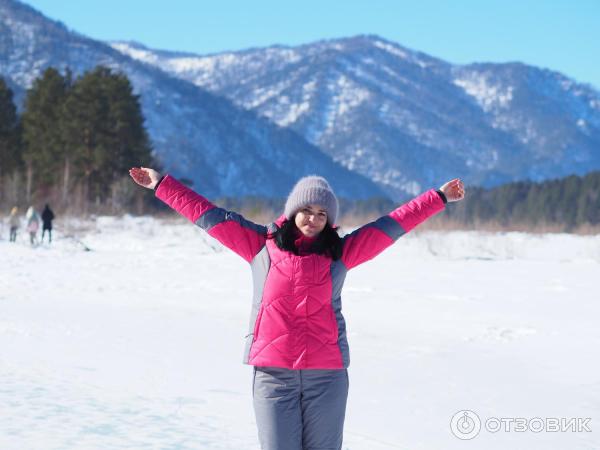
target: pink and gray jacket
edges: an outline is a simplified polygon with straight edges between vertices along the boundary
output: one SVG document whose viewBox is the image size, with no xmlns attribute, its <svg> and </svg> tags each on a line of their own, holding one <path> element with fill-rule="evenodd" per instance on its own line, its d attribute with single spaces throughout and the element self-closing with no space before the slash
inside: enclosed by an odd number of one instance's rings
<svg viewBox="0 0 600 450">
<path fill-rule="evenodd" d="M 280 249 L 270 237 L 286 219 L 282 216 L 267 226 L 258 225 L 233 212 L 220 208 L 167 174 L 155 190 L 157 197 L 250 263 L 254 287 L 252 306 L 243 362 L 250 365 L 279 367 L 291 369 L 340 369 L 348 367 L 350 361 L 345 322 L 342 312 L 341 293 L 346 274 L 351 269 L 373 258 L 419 224 L 445 208 L 445 202 L 440 194 L 432 188 L 382 217 L 357 229 L 343 237 L 343 250 L 341 259 L 334 261 L 326 256 L 312 253 L 296 255 Z"/>
</svg>

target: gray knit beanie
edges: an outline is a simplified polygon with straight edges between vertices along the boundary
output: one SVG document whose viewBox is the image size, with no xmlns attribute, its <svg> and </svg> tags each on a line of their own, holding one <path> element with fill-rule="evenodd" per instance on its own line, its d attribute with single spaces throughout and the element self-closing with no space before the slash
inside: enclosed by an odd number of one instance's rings
<svg viewBox="0 0 600 450">
<path fill-rule="evenodd" d="M 322 177 L 315 175 L 310 175 L 300 179 L 293 188 L 287 199 L 284 210 L 285 217 L 289 220 L 303 207 L 310 204 L 321 205 L 327 212 L 327 220 L 330 225 L 334 225 L 338 214 L 338 201 L 329 183 Z"/>
</svg>

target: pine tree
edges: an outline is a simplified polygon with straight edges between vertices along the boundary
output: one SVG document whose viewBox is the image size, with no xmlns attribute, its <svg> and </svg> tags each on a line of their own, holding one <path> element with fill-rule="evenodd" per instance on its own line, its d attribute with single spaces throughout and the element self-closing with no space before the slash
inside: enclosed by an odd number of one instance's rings
<svg viewBox="0 0 600 450">
<path fill-rule="evenodd" d="M 85 198 L 92 200 L 99 204 L 108 198 L 111 184 L 123 176 L 132 165 L 151 164 L 151 150 L 148 136 L 143 124 L 143 117 L 138 97 L 133 95 L 131 84 L 125 75 L 112 73 L 110 69 L 103 67 L 97 67 L 76 80 L 65 104 L 62 130 L 66 145 L 73 156 L 72 160 L 73 172 L 82 185 Z"/>
<path fill-rule="evenodd" d="M 4 79 L 0 77 L 0 179 L 20 167 L 22 160 L 20 140 L 20 126 L 18 117 L 16 107 L 13 101 L 13 93 L 6 83 Z"/>
<path fill-rule="evenodd" d="M 26 164 L 28 185 L 27 189 L 29 198 L 33 189 L 46 188 L 58 184 L 65 155 L 65 151 L 60 126 L 63 105 L 67 97 L 69 87 L 67 78 L 63 77 L 55 68 L 48 68 L 41 77 L 35 80 L 32 87 L 27 92 L 24 111 L 22 116 L 24 149 L 24 159 Z"/>
</svg>

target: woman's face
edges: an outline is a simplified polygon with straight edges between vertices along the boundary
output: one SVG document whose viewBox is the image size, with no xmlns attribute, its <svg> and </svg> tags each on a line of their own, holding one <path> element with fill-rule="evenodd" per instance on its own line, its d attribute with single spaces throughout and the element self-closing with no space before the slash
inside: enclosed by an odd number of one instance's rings
<svg viewBox="0 0 600 450">
<path fill-rule="evenodd" d="M 323 206 L 310 204 L 300 209 L 295 216 L 295 225 L 302 233 L 304 235 L 308 237 L 313 237 L 318 235 L 324 228 L 327 222 L 327 213 Z"/>
</svg>

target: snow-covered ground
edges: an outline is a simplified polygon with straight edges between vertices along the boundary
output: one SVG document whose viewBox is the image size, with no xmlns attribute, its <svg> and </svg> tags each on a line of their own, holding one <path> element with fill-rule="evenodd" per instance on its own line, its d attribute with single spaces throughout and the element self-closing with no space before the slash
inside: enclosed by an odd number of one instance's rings
<svg viewBox="0 0 600 450">
<path fill-rule="evenodd" d="M 241 364 L 251 299 L 251 278 L 247 264 L 189 223 L 127 217 L 121 219 L 100 218 L 79 228 L 78 236 L 91 252 L 59 231 L 52 246 L 30 247 L 22 234 L 16 244 L 9 244 L 4 226 L 0 249 L 0 449 L 258 449 L 251 395 L 251 367 Z M 342 298 L 351 347 L 350 390 L 343 449 L 357 450 L 402 449 L 600 449 L 600 236 L 534 235 L 521 233 L 421 232 L 416 229 L 374 260 L 349 273 Z M 452 416 L 463 408 L 476 412 L 484 423 L 488 418 L 588 418 L 589 432 L 487 431 L 484 426 L 473 440 L 458 440 L 449 429 Z"/>
</svg>

